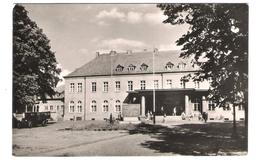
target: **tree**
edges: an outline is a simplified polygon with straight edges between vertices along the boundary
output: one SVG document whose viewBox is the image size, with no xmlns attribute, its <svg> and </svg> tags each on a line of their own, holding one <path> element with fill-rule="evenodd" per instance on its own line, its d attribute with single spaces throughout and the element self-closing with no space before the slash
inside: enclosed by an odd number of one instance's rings
<svg viewBox="0 0 260 166">
<path fill-rule="evenodd" d="M 51 51 L 50 42 L 47 37 L 43 32 L 37 25 L 37 24 L 30 19 L 27 14 L 28 13 L 22 5 L 15 5 L 13 12 L 13 112 L 23 112 L 26 106 L 32 106 L 36 100 L 36 96 L 44 100 L 48 94 L 48 96 L 52 96 L 56 93 L 54 89 L 58 83 L 59 79 L 58 75 L 60 74 L 61 70 L 57 67 L 57 63 L 54 52 Z"/>
<path fill-rule="evenodd" d="M 190 57 L 194 58 L 193 63 L 201 67 L 201 71 L 197 73 L 193 79 L 200 79 L 202 80 L 212 78 L 209 98 L 219 102 L 216 104 L 224 106 L 227 103 L 232 103 L 234 107 L 239 104 L 243 104 L 245 108 L 245 121 L 246 133 L 247 135 L 248 119 L 248 111 L 247 107 L 248 103 L 248 8 L 247 4 L 159 4 L 158 6 L 168 18 L 163 23 L 169 23 L 173 25 L 184 24 L 190 25 L 186 34 L 176 41 L 178 45 L 182 46 L 182 52 L 180 56 L 183 58 Z M 236 132 L 236 128 L 235 117 L 234 120 L 234 132 Z M 235 116 L 235 109 L 232 110 Z"/>
</svg>

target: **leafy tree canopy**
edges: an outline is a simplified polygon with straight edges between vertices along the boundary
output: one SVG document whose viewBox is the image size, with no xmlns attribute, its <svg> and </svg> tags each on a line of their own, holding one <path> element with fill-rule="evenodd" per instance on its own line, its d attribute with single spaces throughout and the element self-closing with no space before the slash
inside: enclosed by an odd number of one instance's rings
<svg viewBox="0 0 260 166">
<path fill-rule="evenodd" d="M 193 79 L 207 79 L 211 78 L 210 98 L 215 100 L 224 105 L 226 102 L 239 103 L 247 103 L 248 85 L 248 8 L 247 4 L 159 4 L 158 6 L 168 18 L 163 23 L 169 23 L 173 25 L 184 24 L 190 25 L 188 31 L 180 39 L 176 41 L 178 45 L 182 46 L 182 52 L 180 56 L 184 58 L 189 57 L 193 57 L 193 63 L 201 67 L 201 72 L 197 73 Z"/>
<path fill-rule="evenodd" d="M 23 109 L 25 105 L 31 105 L 35 102 L 36 96 L 45 99 L 46 95 L 53 96 L 55 93 L 54 89 L 59 80 L 58 74 L 59 75 L 61 71 L 57 66 L 57 63 L 54 52 L 51 51 L 50 42 L 47 37 L 43 32 L 37 25 L 37 24 L 30 19 L 27 14 L 28 13 L 22 5 L 16 5 L 13 10 L 13 95 L 14 111 L 24 111 Z"/>
</svg>

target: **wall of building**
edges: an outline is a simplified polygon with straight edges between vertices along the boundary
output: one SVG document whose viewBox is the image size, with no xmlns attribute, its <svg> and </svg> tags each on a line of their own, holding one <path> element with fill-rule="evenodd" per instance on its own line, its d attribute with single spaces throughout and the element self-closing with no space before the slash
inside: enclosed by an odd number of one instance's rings
<svg viewBox="0 0 260 166">
<path fill-rule="evenodd" d="M 159 84 L 159 89 L 164 88 L 164 89 L 171 88 L 167 86 L 167 80 L 172 79 L 172 88 L 183 88 L 181 84 L 181 77 L 189 73 L 165 73 L 161 74 L 154 74 L 156 75 L 149 74 L 127 75 L 107 76 L 85 77 L 78 77 L 66 78 L 65 89 L 65 120 L 76 120 L 77 118 L 82 119 L 89 120 L 93 119 L 97 120 L 97 119 L 101 120 L 105 118 L 109 118 L 111 112 L 114 117 L 117 117 L 119 112 L 116 112 L 115 104 L 118 99 L 121 104 L 121 110 L 122 108 L 122 104 L 127 96 L 128 86 L 128 81 L 133 81 L 133 90 L 141 89 L 141 80 L 145 80 L 146 89 L 153 89 L 154 84 L 154 80 L 158 80 Z M 96 101 L 97 109 L 96 113 L 91 111 L 91 103 L 94 99 Z M 74 100 L 75 106 L 75 111 L 70 113 L 69 108 L 69 103 Z M 205 82 L 200 83 L 200 89 L 208 89 L 209 85 L 207 81 L 203 81 Z M 108 101 L 109 112 L 104 112 L 103 109 L 104 100 Z M 77 102 L 82 100 L 82 112 L 77 112 Z M 191 81 L 186 83 L 186 88 L 195 88 L 195 83 Z M 82 92 L 77 92 L 77 84 L 82 82 Z M 74 83 L 75 87 L 75 92 L 70 92 L 70 83 Z M 96 82 L 96 92 L 91 91 L 92 86 L 92 82 Z M 108 92 L 103 91 L 104 86 L 104 82 L 108 82 Z M 116 81 L 120 81 L 120 91 L 116 91 Z"/>
<path fill-rule="evenodd" d="M 61 100 L 47 100 L 46 102 L 38 101 L 40 102 L 36 105 L 35 106 L 39 108 L 38 110 L 39 112 L 43 112 L 50 111 L 51 112 L 51 116 L 52 120 L 57 121 L 63 120 L 64 110 L 64 102 Z"/>
</svg>

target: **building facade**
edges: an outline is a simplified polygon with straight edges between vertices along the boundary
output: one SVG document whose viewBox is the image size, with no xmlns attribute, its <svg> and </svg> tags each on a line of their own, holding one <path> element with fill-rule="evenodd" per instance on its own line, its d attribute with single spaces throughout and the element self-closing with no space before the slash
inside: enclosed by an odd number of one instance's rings
<svg viewBox="0 0 260 166">
<path fill-rule="evenodd" d="M 64 120 L 101 120 L 109 118 L 110 114 L 117 118 L 120 113 L 125 119 L 132 118 L 143 117 L 152 112 L 159 117 L 164 115 L 180 117 L 183 112 L 187 115 L 195 117 L 204 112 L 208 112 L 209 120 L 233 120 L 232 109 L 232 105 L 230 104 L 224 107 L 216 107 L 215 101 L 208 101 L 207 98 L 209 87 L 209 80 L 203 80 L 191 81 L 183 77 L 188 75 L 193 76 L 195 72 L 199 71 L 198 67 L 193 65 L 189 59 L 185 59 L 179 58 L 180 51 L 161 51 L 155 50 L 152 52 L 147 51 L 141 52 L 136 52 L 128 51 L 124 53 L 117 53 L 113 50 L 108 54 L 101 54 L 97 53 L 96 58 L 79 68 L 65 77 L 65 105 Z M 244 111 L 241 106 L 237 106 L 236 120 L 243 120 L 244 116 Z"/>
<path fill-rule="evenodd" d="M 54 121 L 62 121 L 64 116 L 64 91 L 60 92 L 56 92 L 56 93 L 52 98 L 48 96 L 46 99 L 47 100 L 41 100 L 39 97 L 37 100 L 31 111 L 34 112 L 50 112 L 51 116 L 51 120 Z"/>
</svg>

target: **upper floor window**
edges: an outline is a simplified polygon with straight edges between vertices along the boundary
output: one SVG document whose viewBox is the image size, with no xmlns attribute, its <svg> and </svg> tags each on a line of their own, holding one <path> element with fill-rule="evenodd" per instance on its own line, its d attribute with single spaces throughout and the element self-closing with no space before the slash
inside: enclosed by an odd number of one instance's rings
<svg viewBox="0 0 260 166">
<path fill-rule="evenodd" d="M 116 112 L 120 112 L 121 110 L 121 105 L 120 100 L 116 100 L 115 109 L 116 107 Z"/>
<path fill-rule="evenodd" d="M 117 72 L 122 72 L 124 68 L 124 67 L 119 64 L 119 66 L 118 64 L 115 70 Z"/>
<path fill-rule="evenodd" d="M 182 62 L 180 63 L 179 63 L 177 67 L 181 70 L 185 69 L 186 65 L 187 64 Z"/>
<path fill-rule="evenodd" d="M 96 82 L 92 82 L 91 90 L 92 92 L 96 92 Z"/>
<path fill-rule="evenodd" d="M 154 80 L 154 89 L 159 89 L 159 80 Z"/>
<path fill-rule="evenodd" d="M 78 89 L 77 87 L 78 92 L 82 92 L 82 83 L 78 83 Z"/>
<path fill-rule="evenodd" d="M 69 112 L 73 113 L 75 108 L 74 103 L 74 101 L 70 101 L 69 106 Z"/>
<path fill-rule="evenodd" d="M 116 87 L 116 91 L 120 91 L 120 81 L 116 81 L 115 83 Z"/>
<path fill-rule="evenodd" d="M 91 105 L 91 110 L 92 112 L 96 112 L 97 111 L 97 107 L 96 102 L 95 100 L 92 100 Z"/>
<path fill-rule="evenodd" d="M 135 66 L 132 64 L 130 64 L 127 69 L 129 70 L 127 71 L 134 71 L 136 67 L 137 66 Z"/>
<path fill-rule="evenodd" d="M 182 88 L 186 88 L 186 82 L 188 81 L 182 80 L 181 79 L 181 83 L 180 83 Z"/>
<path fill-rule="evenodd" d="M 70 92 L 74 92 L 75 90 L 75 84 L 74 83 L 70 83 Z"/>
<path fill-rule="evenodd" d="M 208 110 L 210 111 L 214 111 L 215 109 L 215 105 L 214 101 L 210 100 L 209 99 L 208 106 Z"/>
<path fill-rule="evenodd" d="M 57 105 L 57 111 L 59 111 L 59 105 Z"/>
<path fill-rule="evenodd" d="M 78 113 L 81 113 L 82 111 L 82 102 L 80 101 L 78 101 L 77 108 Z"/>
<path fill-rule="evenodd" d="M 48 106 L 45 106 L 45 110 L 48 110 Z"/>
<path fill-rule="evenodd" d="M 172 81 L 173 80 L 170 79 L 166 80 L 167 88 L 172 88 Z"/>
<path fill-rule="evenodd" d="M 53 105 L 50 105 L 50 109 L 52 112 L 53 108 Z"/>
<path fill-rule="evenodd" d="M 148 65 L 147 65 L 144 63 L 143 63 L 140 68 L 141 71 L 146 71 L 148 67 Z"/>
<path fill-rule="evenodd" d="M 169 62 L 168 62 L 165 67 L 166 70 L 172 70 L 174 65 L 173 63 Z"/>
<path fill-rule="evenodd" d="M 141 90 L 145 90 L 146 88 L 146 84 L 145 80 L 142 80 L 140 81 L 141 85 Z"/>
<path fill-rule="evenodd" d="M 133 91 L 133 81 L 128 81 L 128 91 Z"/>
<path fill-rule="evenodd" d="M 104 100 L 103 106 L 103 110 L 104 112 L 108 112 L 109 108 L 108 110 L 108 101 L 106 100 Z"/>
<path fill-rule="evenodd" d="M 195 88 L 198 88 L 199 90 L 200 86 L 200 82 L 201 81 L 197 80 L 193 82 L 195 83 L 194 84 Z"/>
<path fill-rule="evenodd" d="M 104 92 L 108 92 L 108 82 L 104 82 L 103 84 L 104 84 L 103 90 Z"/>
</svg>

